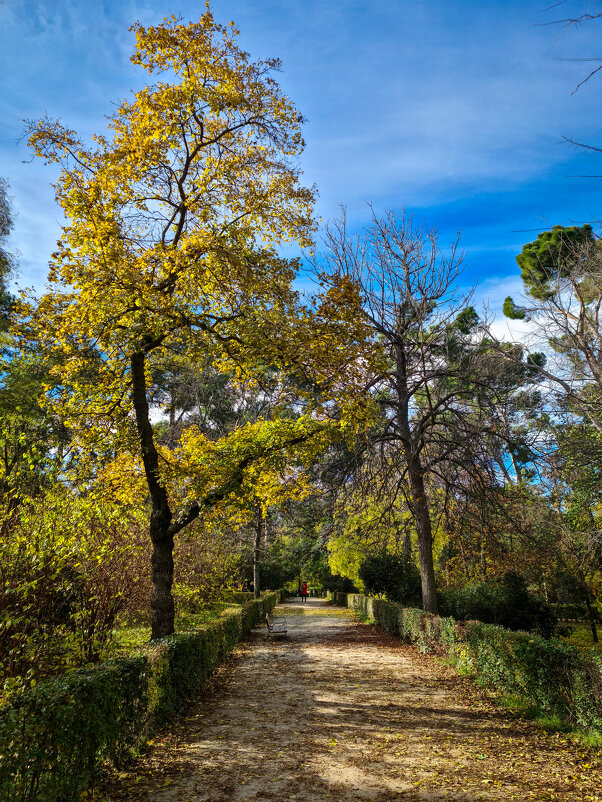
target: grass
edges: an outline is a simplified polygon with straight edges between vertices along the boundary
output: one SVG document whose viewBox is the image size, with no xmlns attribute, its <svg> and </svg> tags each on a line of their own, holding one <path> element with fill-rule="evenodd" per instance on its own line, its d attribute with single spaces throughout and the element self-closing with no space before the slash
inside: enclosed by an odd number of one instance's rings
<svg viewBox="0 0 602 802">
<path fill-rule="evenodd" d="M 123 623 L 116 631 L 114 640 L 109 647 L 110 654 L 102 658 L 130 655 L 149 643 L 151 634 L 151 628 L 148 622 L 132 621 Z M 224 610 L 240 608 L 240 605 L 229 602 L 221 603 L 196 613 L 181 612 L 176 614 L 175 623 L 175 633 L 189 632 L 218 617 Z"/>
<path fill-rule="evenodd" d="M 519 697 L 516 696 L 497 694 L 488 690 L 487 695 L 499 705 L 519 717 L 531 721 L 544 731 L 550 733 L 561 733 L 566 735 L 576 744 L 599 749 L 602 745 L 602 732 L 584 730 L 565 721 L 554 715 L 545 714 L 535 706 L 529 704 Z"/>
<path fill-rule="evenodd" d="M 565 642 L 580 649 L 589 649 L 593 647 L 602 654 L 602 642 L 597 643 L 593 643 L 591 629 L 589 623 L 571 623 L 567 624 L 572 630 L 570 636 L 559 638 Z M 598 625 L 598 637 L 602 640 L 602 626 Z"/>
</svg>

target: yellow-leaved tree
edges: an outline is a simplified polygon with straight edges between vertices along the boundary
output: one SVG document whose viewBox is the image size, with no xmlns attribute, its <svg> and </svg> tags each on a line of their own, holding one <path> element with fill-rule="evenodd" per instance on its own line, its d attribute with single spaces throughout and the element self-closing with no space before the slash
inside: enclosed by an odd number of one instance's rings
<svg viewBox="0 0 602 802">
<path fill-rule="evenodd" d="M 172 594 L 174 537 L 201 514 L 241 491 L 250 465 L 282 460 L 283 449 L 302 466 L 323 446 L 329 437 L 332 407 L 316 400 L 332 376 L 353 368 L 361 382 L 362 366 L 356 357 L 363 333 L 349 334 L 359 316 L 352 311 L 358 295 L 348 281 L 329 291 L 318 308 L 303 310 L 291 286 L 295 265 L 275 255 L 274 248 L 283 242 L 311 245 L 314 190 L 301 187 L 296 160 L 304 145 L 300 131 L 302 117 L 271 76 L 279 66 L 278 60 L 254 61 L 236 45 L 237 29 L 216 23 L 209 6 L 199 22 L 187 24 L 172 16 L 156 27 L 132 26 L 138 40 L 132 60 L 150 73 L 156 81 L 123 102 L 108 119 L 108 130 L 88 144 L 57 122 L 46 120 L 30 125 L 30 143 L 38 155 L 63 167 L 55 192 L 67 220 L 51 262 L 48 289 L 40 299 L 23 299 L 21 335 L 37 338 L 45 349 L 58 355 L 54 382 L 47 399 L 74 433 L 82 452 L 122 456 L 124 493 L 136 464 L 145 481 L 150 503 L 152 639 L 174 631 L 174 606 Z M 299 416 L 283 416 L 242 426 L 215 441 L 191 428 L 171 447 L 160 446 L 153 423 L 152 369 L 171 348 L 205 362 L 209 353 L 214 364 L 244 381 L 260 380 L 263 370 L 294 372 L 297 384 L 308 388 Z M 303 365 L 303 354 L 312 365 L 310 377 Z"/>
</svg>

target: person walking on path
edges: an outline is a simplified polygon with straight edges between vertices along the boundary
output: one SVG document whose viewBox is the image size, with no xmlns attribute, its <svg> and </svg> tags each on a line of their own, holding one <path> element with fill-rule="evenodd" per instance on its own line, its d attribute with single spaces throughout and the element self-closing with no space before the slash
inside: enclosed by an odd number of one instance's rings
<svg viewBox="0 0 602 802">
<path fill-rule="evenodd" d="M 302 601 L 306 603 L 308 592 L 308 583 L 306 582 L 305 581 L 302 585 L 301 589 L 301 593 Z"/>
</svg>

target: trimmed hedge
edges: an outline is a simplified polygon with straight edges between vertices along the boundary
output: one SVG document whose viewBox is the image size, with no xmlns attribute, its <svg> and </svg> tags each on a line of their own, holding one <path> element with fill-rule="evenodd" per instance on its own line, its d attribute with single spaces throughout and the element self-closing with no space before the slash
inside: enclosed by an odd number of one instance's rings
<svg viewBox="0 0 602 802">
<path fill-rule="evenodd" d="M 349 594 L 344 592 L 334 591 L 335 592 L 329 591 L 327 593 L 327 598 L 333 601 L 336 605 L 345 607 L 349 606 L 348 603 L 348 597 L 358 594 Z"/>
<path fill-rule="evenodd" d="M 347 606 L 357 611 L 362 617 L 371 619 L 381 626 L 393 635 L 399 636 L 399 615 L 400 605 L 396 603 L 386 601 L 359 594 L 342 594 L 335 594 L 335 603 L 339 603 L 338 599 L 343 595 L 347 602 L 342 606 Z"/>
<path fill-rule="evenodd" d="M 242 635 L 248 633 L 280 601 L 280 592 L 270 593 L 238 610 L 230 610 L 197 631 L 172 636 L 151 644 L 140 655 L 108 661 L 94 667 L 81 669 L 41 682 L 33 688 L 18 694 L 0 708 L 0 801 L 5 802 L 58 802 L 76 799 L 80 792 L 91 785 L 104 764 L 121 765 L 150 734 L 164 723 L 202 688 L 208 676 L 235 646 Z"/>
<path fill-rule="evenodd" d="M 583 652 L 555 638 L 547 639 L 530 633 L 514 632 L 499 626 L 473 621 L 462 622 L 357 594 L 333 594 L 333 601 L 356 610 L 361 615 L 372 619 L 390 633 L 418 647 L 420 651 L 445 654 L 457 668 L 476 676 L 478 682 L 500 694 L 518 698 L 526 705 L 537 709 L 541 714 L 554 717 L 571 725 L 602 734 L 602 655 L 594 649 Z"/>
<path fill-rule="evenodd" d="M 221 598 L 225 603 L 245 604 L 250 601 L 253 600 L 254 596 L 253 592 L 247 591 L 242 591 L 228 590 L 223 593 Z"/>
</svg>

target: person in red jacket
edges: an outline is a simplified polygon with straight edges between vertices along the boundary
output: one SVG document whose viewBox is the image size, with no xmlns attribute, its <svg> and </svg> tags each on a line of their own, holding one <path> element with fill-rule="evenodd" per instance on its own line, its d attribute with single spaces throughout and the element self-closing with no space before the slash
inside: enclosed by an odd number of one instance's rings
<svg viewBox="0 0 602 802">
<path fill-rule="evenodd" d="M 305 581 L 302 585 L 301 589 L 301 593 L 302 601 L 306 603 L 308 592 L 308 583 L 306 582 Z"/>
</svg>

